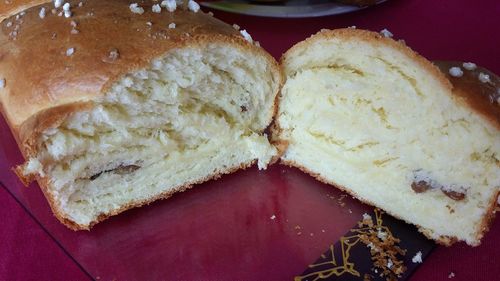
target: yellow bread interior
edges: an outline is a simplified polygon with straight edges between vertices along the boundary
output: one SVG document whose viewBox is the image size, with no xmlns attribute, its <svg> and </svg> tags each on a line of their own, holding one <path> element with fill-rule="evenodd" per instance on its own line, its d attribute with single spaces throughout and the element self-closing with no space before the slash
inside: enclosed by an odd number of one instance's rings
<svg viewBox="0 0 500 281">
<path fill-rule="evenodd" d="M 94 101 L 92 110 L 74 113 L 60 126 L 46 130 L 40 140 L 40 153 L 29 160 L 25 166 L 25 174 L 35 173 L 48 179 L 50 186 L 48 192 L 54 200 L 54 207 L 59 215 L 82 228 L 87 228 L 97 221 L 99 216 L 113 214 L 141 202 L 145 202 L 223 173 L 258 162 L 259 169 L 265 168 L 276 152 L 263 132 L 271 120 L 274 108 L 274 99 L 281 81 L 265 57 L 254 57 L 243 50 L 226 45 L 214 43 L 210 45 L 172 50 L 166 55 L 151 62 L 149 67 L 129 74 L 113 85 L 103 97 Z"/>
<path fill-rule="evenodd" d="M 283 62 L 287 80 L 282 90 L 277 121 L 281 130 L 278 137 L 290 143 L 282 158 L 284 162 L 315 174 L 325 181 L 343 188 L 360 199 L 383 209 L 397 217 L 419 226 L 426 235 L 444 243 L 457 239 L 477 246 L 483 234 L 486 220 L 500 187 L 500 134 L 496 128 L 452 96 L 450 87 L 432 69 L 431 63 L 425 62 L 407 48 L 387 38 L 382 38 L 366 31 L 343 30 L 321 32 L 296 46 L 286 53 Z M 430 188 L 418 194 L 411 188 L 413 182 L 426 182 Z M 465 195 L 464 200 L 454 200 L 444 193 L 453 192 Z"/>
</svg>

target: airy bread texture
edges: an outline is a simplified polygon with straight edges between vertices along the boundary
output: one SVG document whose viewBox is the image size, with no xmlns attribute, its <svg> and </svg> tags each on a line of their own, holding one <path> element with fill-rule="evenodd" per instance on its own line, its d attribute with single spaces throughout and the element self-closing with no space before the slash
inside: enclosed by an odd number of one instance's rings
<svg viewBox="0 0 500 281">
<path fill-rule="evenodd" d="M 401 43 L 372 32 L 353 29 L 324 30 L 291 48 L 281 59 L 287 79 L 282 90 L 277 120 L 276 139 L 289 144 L 281 160 L 286 164 L 298 167 L 321 180 L 345 190 L 361 200 L 381 208 L 393 215 L 418 226 L 426 236 L 448 245 L 457 240 L 465 241 L 470 245 L 478 245 L 487 227 L 497 200 L 500 186 L 500 133 L 496 123 L 473 110 L 453 93 L 451 84 L 436 67 Z"/>
<path fill-rule="evenodd" d="M 99 1 L 95 0 L 78 7 L 76 2 L 71 2 L 79 34 L 70 34 L 70 20 L 53 14 L 41 20 L 35 16 L 40 6 L 26 10 L 21 30 L 15 39 L 0 33 L 0 42 L 15 49 L 1 49 L 5 59 L 0 63 L 0 73 L 5 77 L 6 87 L 0 90 L 3 112 L 27 160 L 17 173 L 26 181 L 37 179 L 55 214 L 64 224 L 73 229 L 86 229 L 109 216 L 186 189 L 192 185 L 258 162 L 259 168 L 264 169 L 278 153 L 270 143 L 265 133 L 275 111 L 275 99 L 282 83 L 282 76 L 278 65 L 265 51 L 244 39 L 238 31 L 206 14 L 179 8 L 173 13 L 165 10 L 158 14 L 151 12 L 154 1 L 140 2 L 145 13 L 137 14 L 130 11 L 128 1 Z M 14 76 L 26 62 L 28 42 L 47 41 L 43 33 L 37 32 L 40 24 L 48 32 L 59 32 L 54 42 L 48 42 L 31 55 L 33 60 L 51 60 L 51 65 L 35 64 L 38 69 L 24 72 L 28 83 Z M 115 26 L 121 26 L 123 33 L 113 34 Z M 54 51 L 74 48 L 74 53 Z M 69 30 L 56 30 L 64 24 Z M 42 81 L 39 88 L 34 81 Z M 175 28 L 168 27 L 173 21 Z"/>
</svg>

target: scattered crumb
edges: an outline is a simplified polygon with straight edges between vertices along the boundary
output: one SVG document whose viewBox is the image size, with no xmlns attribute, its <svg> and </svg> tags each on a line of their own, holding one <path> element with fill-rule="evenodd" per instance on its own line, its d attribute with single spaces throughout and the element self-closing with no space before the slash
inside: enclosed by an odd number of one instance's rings
<svg viewBox="0 0 500 281">
<path fill-rule="evenodd" d="M 240 30 L 240 26 L 236 24 L 234 24 L 232 25 L 234 29 L 239 30 Z"/>
<path fill-rule="evenodd" d="M 44 19 L 46 15 L 46 9 L 43 7 L 42 7 L 39 12 L 39 17 L 42 19 Z"/>
<path fill-rule="evenodd" d="M 422 260 L 422 252 L 420 251 L 418 251 L 412 259 L 412 262 L 415 263 L 420 263 L 424 262 Z"/>
<path fill-rule="evenodd" d="M 152 22 L 146 22 L 146 26 L 147 25 L 151 27 L 153 25 Z"/>
<path fill-rule="evenodd" d="M 313 235 L 314 237 L 314 233 L 310 233 L 311 238 Z"/>
<path fill-rule="evenodd" d="M 351 29 L 354 29 L 358 28 L 354 25 L 347 28 Z"/>
<path fill-rule="evenodd" d="M 154 4 L 152 7 L 152 12 L 155 13 L 161 13 L 161 6 L 158 4 Z"/>
<path fill-rule="evenodd" d="M 293 228 L 296 229 L 300 229 L 302 228 L 298 225 L 297 225 Z"/>
<path fill-rule="evenodd" d="M 475 63 L 469 62 L 465 62 L 464 64 L 463 62 L 463 67 L 468 70 L 474 70 L 478 67 L 477 66 Z"/>
<path fill-rule="evenodd" d="M 449 280 L 450 279 L 455 277 L 455 273 L 454 272 L 450 272 L 448 276 Z"/>
<path fill-rule="evenodd" d="M 75 50 L 75 48 L 68 48 L 66 51 L 66 56 L 72 56 L 74 54 Z"/>
<path fill-rule="evenodd" d="M 343 199 L 347 197 L 347 195 L 343 194 L 342 194 L 337 201 L 340 206 L 343 207 L 346 205 L 343 201 Z"/>
<path fill-rule="evenodd" d="M 463 76 L 463 72 L 460 67 L 451 67 L 449 70 L 449 74 L 454 77 L 461 77 Z"/>
<path fill-rule="evenodd" d="M 12 22 L 10 21 L 9 21 L 6 23 L 6 27 L 11 27 L 12 26 Z"/>
<path fill-rule="evenodd" d="M 170 23 L 168 26 L 169 29 L 173 29 L 176 28 L 176 24 L 174 23 Z"/>
<path fill-rule="evenodd" d="M 351 209 L 348 209 L 348 211 L 351 215 L 353 213 Z"/>
<path fill-rule="evenodd" d="M 208 15 L 213 17 L 214 15 L 214 13 L 210 11 L 209 10 Z"/>
<path fill-rule="evenodd" d="M 375 245 L 371 242 L 366 245 L 366 246 L 371 249 L 375 251 L 378 251 Z"/>
<path fill-rule="evenodd" d="M 142 14 L 144 13 L 144 9 L 141 7 L 136 3 L 131 3 L 129 7 L 131 12 L 134 13 L 138 14 Z"/>
<path fill-rule="evenodd" d="M 276 218 L 277 217 L 273 214 L 270 218 L 271 220 L 275 220 Z"/>
<path fill-rule="evenodd" d="M 380 229 L 379 230 L 378 228 L 377 237 L 383 241 L 384 241 L 388 238 L 387 237 L 388 234 Z"/>
<path fill-rule="evenodd" d="M 365 213 L 363 215 L 363 220 L 372 220 L 372 218 L 369 214 Z"/>
<path fill-rule="evenodd" d="M 366 245 L 370 250 L 371 258 L 373 262 L 373 270 L 376 272 L 378 268 L 381 277 L 386 277 L 387 280 L 396 280 L 406 271 L 406 267 L 403 262 L 402 257 L 404 257 L 407 252 L 399 247 L 400 240 L 392 235 L 386 227 L 374 224 L 373 219 L 368 215 L 363 215 L 364 220 L 358 223 L 359 227 L 366 228 L 368 233 L 364 234 L 360 234 L 360 241 Z"/>
<path fill-rule="evenodd" d="M 261 46 L 259 41 L 255 41 L 254 45 L 258 47 L 260 47 Z"/>
<path fill-rule="evenodd" d="M 320 231 L 323 233 L 327 232 L 323 229 Z"/>
<path fill-rule="evenodd" d="M 4 88 L 6 84 L 6 80 L 3 78 L 1 79 L 0 80 L 0 89 L 3 89 Z"/>
<path fill-rule="evenodd" d="M 200 6 L 199 5 L 196 1 L 190 0 L 189 0 L 188 5 L 188 9 L 196 13 L 197 12 L 200 10 Z"/>
<path fill-rule="evenodd" d="M 299 237 L 302 233 L 303 232 L 297 232 L 297 234 Z"/>
<path fill-rule="evenodd" d="M 381 32 L 379 33 L 385 37 L 392 38 L 393 36 L 393 34 L 388 30 L 384 28 L 384 29 L 380 31 Z"/>
<path fill-rule="evenodd" d="M 481 72 L 482 73 L 479 73 L 478 79 L 483 83 L 487 83 L 491 82 L 490 77 L 488 74 L 485 74 Z"/>
<path fill-rule="evenodd" d="M 165 8 L 170 12 L 174 12 L 176 10 L 177 6 L 177 4 L 175 0 L 163 0 L 160 5 Z"/>
<path fill-rule="evenodd" d="M 391 269 L 393 266 L 394 265 L 391 259 L 389 258 L 387 262 L 387 268 Z"/>
<path fill-rule="evenodd" d="M 240 32 L 241 34 L 244 38 L 246 40 L 251 43 L 253 42 L 253 40 L 250 34 L 245 30 L 241 30 Z"/>
<path fill-rule="evenodd" d="M 83 2 L 79 2 L 78 5 L 78 7 L 82 7 L 83 6 Z"/>
</svg>

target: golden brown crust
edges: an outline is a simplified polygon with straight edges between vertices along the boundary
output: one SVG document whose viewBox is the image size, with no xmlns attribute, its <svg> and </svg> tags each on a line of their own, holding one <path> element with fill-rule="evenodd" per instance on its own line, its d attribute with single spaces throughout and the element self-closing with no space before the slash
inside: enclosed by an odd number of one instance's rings
<svg viewBox="0 0 500 281">
<path fill-rule="evenodd" d="M 5 1 L 0 1 L 0 22 L 1 22 L 5 19 L 11 16 L 21 12 L 31 7 L 46 3 L 53 2 L 50 0 L 3 0 Z"/>
<path fill-rule="evenodd" d="M 59 126 L 62 122 L 72 114 L 79 111 L 90 110 L 94 105 L 90 102 L 79 102 L 77 103 L 67 104 L 52 108 L 45 109 L 34 115 L 28 118 L 14 134 L 23 154 L 25 158 L 29 158 L 30 155 L 36 155 L 38 148 L 38 141 L 41 134 L 47 129 Z"/>
<path fill-rule="evenodd" d="M 13 1 L 11 6 L 0 6 L 0 15 L 11 16 L 0 23 L 0 79 L 5 79 L 5 87 L 0 88 L 0 111 L 5 118 L 25 158 L 38 154 L 40 135 L 47 129 L 57 127 L 73 113 L 92 109 L 95 101 L 104 95 L 111 85 L 126 74 L 148 66 L 154 58 L 161 57 L 174 49 L 189 47 L 202 48 L 211 43 L 230 46 L 266 60 L 277 85 L 273 95 L 277 95 L 284 81 L 280 66 L 267 52 L 244 39 L 240 33 L 232 27 L 200 11 L 194 12 L 179 8 L 173 13 L 163 9 L 161 13 L 152 13 L 152 6 L 159 1 L 136 1 L 144 10 L 144 14 L 135 14 L 130 9 L 130 0 L 84 0 L 82 7 L 78 6 L 79 0 L 70 2 L 72 16 L 68 18 L 61 14 L 62 8 L 54 10 L 53 1 Z M 37 175 L 24 175 L 21 165 L 14 170 L 25 184 L 37 180 L 55 215 L 62 223 L 75 230 L 86 229 L 110 216 L 120 213 L 128 209 L 150 203 L 158 199 L 167 198 L 177 191 L 183 191 L 193 185 L 251 165 L 247 164 L 220 171 L 203 179 L 185 184 L 147 200 L 132 202 L 108 214 L 103 214 L 90 225 L 80 225 L 65 216 L 56 203 L 48 178 Z M 270 123 L 278 104 L 276 99 L 268 121 Z M 42 19 L 38 14 L 43 7 L 46 13 Z M 169 23 L 176 23 L 175 28 L 169 28 Z M 71 47 L 74 53 L 66 53 Z M 42 2 L 47 4 L 35 6 Z"/>
<path fill-rule="evenodd" d="M 448 71 L 451 66 L 461 66 L 461 63 L 455 62 L 439 62 L 433 63 L 428 60 L 407 46 L 401 41 L 396 41 L 392 39 L 371 31 L 349 28 L 342 29 L 330 30 L 325 29 L 296 44 L 285 53 L 281 58 L 280 63 L 285 69 L 285 74 L 288 75 L 295 70 L 286 70 L 287 61 L 309 46 L 319 41 L 333 39 L 337 39 L 343 41 L 356 41 L 366 42 L 374 46 L 383 45 L 394 49 L 404 54 L 441 83 L 442 87 L 448 90 L 447 93 L 453 94 L 454 98 L 458 97 L 463 104 L 477 112 L 496 128 L 500 129 L 500 105 L 498 102 L 500 95 L 497 91 L 500 80 L 495 74 L 481 67 L 472 72 L 464 71 L 464 76 L 459 78 L 450 76 Z M 480 72 L 490 75 L 491 82 L 487 83 L 483 83 L 479 81 L 478 76 Z"/>
<path fill-rule="evenodd" d="M 450 90 L 451 90 L 452 86 L 450 82 L 436 66 L 400 41 L 396 41 L 390 38 L 383 36 L 376 32 L 352 28 L 344 28 L 332 30 L 324 29 L 306 39 L 296 44 L 283 55 L 280 61 L 282 66 L 286 67 L 288 59 L 290 59 L 302 50 L 306 49 L 311 45 L 317 42 L 325 40 L 337 39 L 343 41 L 367 42 L 373 46 L 383 46 L 393 48 L 393 49 L 402 53 L 418 64 L 421 68 L 425 70 L 442 84 L 442 86 Z M 290 72 L 285 69 L 285 73 L 287 76 Z"/>
<path fill-rule="evenodd" d="M 377 33 L 363 30 L 352 29 L 323 30 L 303 41 L 298 43 L 288 50 L 281 58 L 280 63 L 285 69 L 286 75 L 293 75 L 295 69 L 286 69 L 287 61 L 291 59 L 309 46 L 319 41 L 331 39 L 364 41 L 374 45 L 382 44 L 401 52 L 417 63 L 422 68 L 439 81 L 446 90 L 456 98 L 457 96 L 462 103 L 485 117 L 485 122 L 489 122 L 497 128 L 500 128 L 500 108 L 496 99 L 500 98 L 497 92 L 498 78 L 496 75 L 483 68 L 479 68 L 474 75 L 470 74 L 471 77 L 459 78 L 451 77 L 448 73 L 449 68 L 454 63 L 440 62 L 435 65 L 408 47 L 403 43 L 384 37 Z M 480 240 L 487 231 L 495 215 L 498 194 L 492 198 L 486 214 L 481 222 L 475 238 L 478 243 L 471 246 L 479 246 Z M 347 188 L 327 180 L 318 174 L 314 173 L 295 162 L 281 159 L 281 162 L 287 165 L 295 167 L 311 175 L 321 182 L 332 185 L 344 191 L 357 198 L 361 201 L 370 205 L 375 205 L 368 200 L 357 197 L 354 193 Z M 430 230 L 417 225 L 420 232 L 430 239 L 434 239 L 437 243 L 448 246 L 460 240 L 456 237 L 446 236 L 440 236 L 437 240 Z M 273 138 L 279 141 L 285 141 L 282 136 L 283 133 L 276 121 L 273 131 Z M 477 78 L 479 70 L 490 75 L 491 83 L 482 83 Z M 390 214 L 400 219 L 396 214 Z"/>
<path fill-rule="evenodd" d="M 492 123 L 496 128 L 500 130 L 500 105 L 499 101 L 500 97 L 498 90 L 500 86 L 500 78 L 489 70 L 479 66 L 472 70 L 468 70 L 463 67 L 463 62 L 451 61 L 435 61 L 434 63 L 451 82 L 453 86 L 453 94 L 457 97 L 460 102 L 469 107 Z M 459 67 L 463 70 L 463 75 L 459 77 L 455 77 L 450 75 L 449 71 L 451 67 Z M 480 82 L 479 77 L 480 73 L 489 75 L 489 82 Z"/>
<path fill-rule="evenodd" d="M 75 222 L 65 216 L 56 203 L 53 198 L 54 198 L 50 191 L 50 185 L 46 178 L 38 178 L 38 182 L 44 195 L 49 203 L 49 205 L 57 219 L 63 224 L 74 231 L 83 230 L 90 230 L 95 225 L 103 221 L 112 216 L 114 216 L 131 209 L 147 205 L 155 201 L 162 199 L 166 199 L 172 196 L 176 193 L 185 191 L 197 184 L 220 178 L 223 174 L 229 174 L 241 169 L 245 169 L 253 165 L 257 161 L 253 160 L 250 162 L 218 171 L 213 174 L 201 179 L 183 184 L 183 185 L 176 187 L 145 200 L 140 200 L 133 202 L 131 202 L 109 213 L 103 213 L 98 216 L 96 220 L 92 221 L 89 225 L 82 225 Z"/>
<path fill-rule="evenodd" d="M 314 172 L 299 164 L 294 161 L 287 160 L 281 159 L 280 162 L 281 163 L 288 166 L 297 168 L 303 172 L 309 174 L 317 180 L 325 184 L 331 185 L 350 195 L 363 203 L 368 204 L 366 205 L 376 206 L 376 204 L 364 198 L 360 197 L 349 189 L 332 181 L 328 180 L 319 174 Z M 446 246 L 450 246 L 459 240 L 455 237 L 441 236 L 437 239 L 432 235 L 432 231 L 423 227 L 416 225 L 419 231 L 427 237 L 427 238 L 435 241 L 439 244 Z M 404 221 L 407 223 L 415 225 L 414 223 L 407 221 L 395 214 L 386 210 L 383 210 L 392 216 L 396 218 Z"/>
<path fill-rule="evenodd" d="M 71 5 L 72 16 L 68 18 L 49 13 L 42 19 L 38 16 L 41 6 L 50 10 L 54 7 L 52 3 L 30 8 L 18 21 L 14 16 L 4 21 L 0 27 L 0 78 L 5 79 L 6 85 L 0 92 L 1 111 L 23 149 L 33 150 L 32 144 L 36 138 L 32 133 L 42 131 L 35 126 L 42 123 L 36 115 L 44 112 L 48 117 L 52 114 L 63 117 L 74 112 L 79 105 L 84 106 L 102 96 L 115 81 L 127 73 L 148 66 L 152 59 L 159 57 L 173 49 L 187 47 L 202 47 L 212 43 L 227 44 L 267 59 L 274 68 L 275 75 L 280 71 L 278 65 L 268 53 L 245 40 L 237 30 L 207 14 L 181 9 L 171 13 L 163 9 L 161 13 L 152 13 L 151 8 L 153 1 L 144 1 L 139 4 L 145 9 L 142 15 L 131 13 L 128 0 L 88 0 L 82 7 L 78 7 L 78 1 L 68 1 Z M 117 50 L 120 56 L 110 62 L 109 55 L 112 50 Z M 77 34 L 72 34 L 72 20 L 76 23 Z M 69 56 L 65 54 L 69 48 L 74 48 L 74 53 Z M 168 28 L 169 23 L 176 23 L 176 28 Z M 60 107 L 69 103 L 76 107 Z M 50 122 L 43 122 L 45 127 L 50 127 Z M 61 120 L 54 118 L 55 124 Z M 16 30 L 16 36 L 11 35 Z M 7 26 L 9 20 L 12 24 Z"/>
<path fill-rule="evenodd" d="M 476 237 L 479 242 L 483 237 L 489 230 L 494 220 L 496 215 L 497 205 L 497 199 L 500 195 L 500 191 L 499 189 L 494 197 L 491 198 L 487 209 L 486 214 L 483 218 L 479 226 L 477 237 Z M 477 246 L 481 243 L 478 243 L 478 244 L 474 246 Z"/>
</svg>

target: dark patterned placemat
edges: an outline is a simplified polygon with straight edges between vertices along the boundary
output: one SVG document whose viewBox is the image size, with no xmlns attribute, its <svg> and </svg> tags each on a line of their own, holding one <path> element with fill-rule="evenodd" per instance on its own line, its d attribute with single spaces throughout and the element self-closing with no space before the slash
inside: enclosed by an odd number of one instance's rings
<svg viewBox="0 0 500 281">
<path fill-rule="evenodd" d="M 366 281 L 371 280 L 375 281 L 382 280 L 406 280 L 416 269 L 435 246 L 434 242 L 428 239 L 413 226 L 385 214 L 380 209 L 376 209 L 370 214 L 364 214 L 362 220 L 346 234 L 342 237 L 324 253 L 299 276 L 295 277 L 295 281 L 311 281 L 324 280 L 355 281 L 359 280 Z"/>
</svg>

